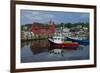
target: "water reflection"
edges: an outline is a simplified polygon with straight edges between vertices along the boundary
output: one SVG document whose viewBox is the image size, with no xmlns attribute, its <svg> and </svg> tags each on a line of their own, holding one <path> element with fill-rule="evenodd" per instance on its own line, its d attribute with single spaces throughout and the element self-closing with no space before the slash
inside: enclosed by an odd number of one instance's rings
<svg viewBox="0 0 100 73">
<path fill-rule="evenodd" d="M 42 52 L 50 50 L 49 49 L 50 45 L 48 41 L 49 40 L 36 40 L 32 41 L 26 41 L 22 42 L 22 46 L 21 47 L 29 46 L 29 47 L 34 55 Z"/>
<path fill-rule="evenodd" d="M 22 41 L 21 44 L 21 62 L 24 62 L 22 63 L 27 62 L 36 62 L 51 61 L 56 61 L 71 60 L 78 60 L 89 59 L 89 45 L 86 46 L 82 45 L 84 46 L 76 49 L 66 49 L 62 50 L 65 52 L 63 52 L 63 56 L 56 54 L 50 54 L 50 51 L 55 48 L 51 48 L 49 43 L 47 39 L 44 40 L 40 40 L 26 41 Z"/>
</svg>

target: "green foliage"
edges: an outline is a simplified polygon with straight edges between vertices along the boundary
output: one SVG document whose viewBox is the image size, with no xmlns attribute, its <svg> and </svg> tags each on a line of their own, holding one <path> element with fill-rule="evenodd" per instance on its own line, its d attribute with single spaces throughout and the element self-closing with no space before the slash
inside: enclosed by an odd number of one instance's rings
<svg viewBox="0 0 100 73">
<path fill-rule="evenodd" d="M 57 28 L 63 27 L 72 28 L 70 27 L 75 27 L 79 25 L 83 26 L 81 27 L 85 27 L 89 28 L 89 23 L 86 23 L 80 22 L 78 23 L 61 23 L 56 25 Z"/>
</svg>

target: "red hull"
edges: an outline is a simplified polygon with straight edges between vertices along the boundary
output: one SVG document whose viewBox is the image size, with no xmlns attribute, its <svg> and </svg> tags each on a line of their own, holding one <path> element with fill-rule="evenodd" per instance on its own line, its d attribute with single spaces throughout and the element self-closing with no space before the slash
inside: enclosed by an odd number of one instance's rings
<svg viewBox="0 0 100 73">
<path fill-rule="evenodd" d="M 72 43 L 74 42 L 70 43 L 60 43 L 62 44 L 55 43 L 49 40 L 51 46 L 57 48 L 76 48 L 80 45 L 77 43 Z"/>
<path fill-rule="evenodd" d="M 80 45 L 76 43 L 64 43 L 60 44 L 57 44 L 65 47 L 67 46 L 72 47 L 76 47 Z"/>
</svg>

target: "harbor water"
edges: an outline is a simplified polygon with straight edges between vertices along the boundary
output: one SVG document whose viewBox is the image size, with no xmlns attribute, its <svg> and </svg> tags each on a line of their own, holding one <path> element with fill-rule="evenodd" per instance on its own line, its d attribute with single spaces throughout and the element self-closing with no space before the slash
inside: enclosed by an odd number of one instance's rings
<svg viewBox="0 0 100 73">
<path fill-rule="evenodd" d="M 22 41 L 21 44 L 21 63 L 34 62 L 40 62 L 55 61 L 62 61 L 77 60 L 85 60 L 89 59 L 89 44 L 87 45 L 85 45 L 83 44 L 84 45 L 80 44 L 80 46 L 78 48 L 74 49 L 67 48 L 63 49 L 64 48 L 58 48 L 64 51 L 63 52 L 59 54 L 52 53 L 50 52 L 54 49 L 59 49 L 57 48 L 50 48 L 50 44 L 47 39 L 41 39 L 43 40 L 39 40 L 27 41 Z"/>
</svg>

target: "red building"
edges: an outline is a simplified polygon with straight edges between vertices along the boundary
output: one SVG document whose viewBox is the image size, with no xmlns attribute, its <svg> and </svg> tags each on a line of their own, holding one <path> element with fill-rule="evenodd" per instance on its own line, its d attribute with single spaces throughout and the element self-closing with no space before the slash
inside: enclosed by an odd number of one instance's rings
<svg viewBox="0 0 100 73">
<path fill-rule="evenodd" d="M 30 31 L 33 32 L 34 35 L 47 36 L 51 36 L 55 33 L 56 29 L 55 24 L 54 22 L 50 21 L 48 25 L 43 25 L 45 24 L 35 22 L 33 23 L 31 28 Z"/>
</svg>

